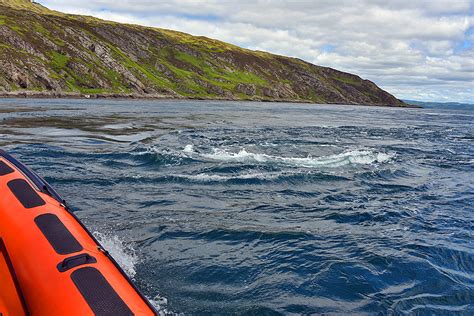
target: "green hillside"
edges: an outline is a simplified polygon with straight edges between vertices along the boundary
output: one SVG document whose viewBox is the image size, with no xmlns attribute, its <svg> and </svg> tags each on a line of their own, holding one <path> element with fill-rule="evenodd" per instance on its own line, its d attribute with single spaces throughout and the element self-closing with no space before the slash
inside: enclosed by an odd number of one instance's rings
<svg viewBox="0 0 474 316">
<path fill-rule="evenodd" d="M 17 94 L 54 96 L 81 95 L 106 95 L 144 97 L 164 97 L 241 100 L 295 101 L 305 102 L 405 106 L 403 102 L 377 87 L 374 83 L 354 75 L 324 67 L 316 66 L 298 59 L 245 49 L 216 40 L 168 30 L 115 23 L 90 17 L 62 14 L 26 0 L 0 0 L 0 95 L 19 95 Z"/>
</svg>

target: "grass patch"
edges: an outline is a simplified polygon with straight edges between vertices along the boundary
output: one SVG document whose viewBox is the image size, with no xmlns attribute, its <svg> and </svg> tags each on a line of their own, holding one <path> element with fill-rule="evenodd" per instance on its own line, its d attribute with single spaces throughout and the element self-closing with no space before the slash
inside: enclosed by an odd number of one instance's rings
<svg viewBox="0 0 474 316">
<path fill-rule="evenodd" d="M 21 35 L 23 35 L 26 31 L 27 30 L 17 25 L 8 25 L 9 28 L 14 31 Z"/>
<path fill-rule="evenodd" d="M 114 89 L 118 89 L 123 90 L 123 86 L 119 79 L 121 76 L 119 73 L 111 69 L 107 68 L 104 73 L 105 76 L 109 81 Z"/>
<path fill-rule="evenodd" d="M 29 0 L 0 0 L 0 4 L 18 10 L 23 10 L 32 12 L 41 13 L 59 16 L 65 16 L 65 14 L 59 13 L 60 12 L 50 10 L 45 7 L 44 7 Z"/>
<path fill-rule="evenodd" d="M 99 94 L 106 93 L 110 92 L 110 91 L 106 89 L 96 88 L 83 88 L 79 87 L 78 89 L 81 93 L 88 94 Z"/>
<path fill-rule="evenodd" d="M 143 75 L 158 87 L 165 87 L 170 88 L 172 85 L 168 80 L 160 76 L 146 66 L 142 66 L 128 57 L 128 56 L 119 49 L 110 44 L 107 46 L 111 49 L 115 56 L 121 59 L 123 65 L 130 70 L 141 73 Z"/>
<path fill-rule="evenodd" d="M 57 72 L 58 72 L 64 69 L 69 61 L 69 57 L 66 56 L 62 54 L 56 52 L 52 52 L 51 56 L 51 60 L 50 64 L 53 69 Z"/>
<path fill-rule="evenodd" d="M 216 40 L 201 36 L 192 36 L 192 35 L 175 31 L 161 29 L 160 32 L 167 36 L 172 38 L 177 44 L 181 44 L 193 46 L 199 50 L 204 51 L 216 53 L 222 53 L 226 51 L 233 50 L 243 50 L 236 46 Z"/>
<path fill-rule="evenodd" d="M 254 74 L 249 72 L 239 71 L 235 71 L 233 72 L 228 72 L 224 75 L 222 77 L 229 80 L 229 81 L 233 81 L 237 83 L 242 83 L 255 84 L 264 86 L 268 85 L 268 82 L 264 79 Z"/>
<path fill-rule="evenodd" d="M 360 80 L 357 80 L 357 79 L 350 77 L 337 76 L 333 77 L 335 80 L 351 85 L 358 85 L 360 84 Z"/>
<path fill-rule="evenodd" d="M 34 31 L 41 34 L 46 37 L 49 38 L 50 38 L 50 31 L 46 29 L 39 23 L 35 22 L 33 26 Z"/>
<path fill-rule="evenodd" d="M 380 97 L 370 91 L 363 91 L 362 93 L 373 100 L 378 100 L 379 98 Z"/>
<path fill-rule="evenodd" d="M 189 64 L 199 69 L 204 75 L 199 78 L 222 88 L 231 90 L 239 83 L 253 84 L 261 86 L 268 86 L 268 81 L 252 73 L 238 70 L 230 71 L 226 70 L 222 67 L 212 66 L 211 62 L 207 60 L 205 56 L 199 58 L 179 51 L 167 49 L 169 50 L 165 50 L 165 57 L 169 57 L 173 53 L 173 57 L 181 61 Z M 182 70 L 171 65 L 169 68 L 179 76 L 185 75 Z M 187 71 L 187 77 L 194 74 L 193 72 Z M 170 66 L 168 62 L 166 66 Z"/>
<path fill-rule="evenodd" d="M 62 40 L 58 38 L 55 38 L 51 40 L 57 45 L 63 47 L 66 45 L 66 44 L 67 43 Z"/>
<path fill-rule="evenodd" d="M 321 96 L 317 95 L 315 91 L 314 90 L 310 90 L 307 97 L 308 99 L 309 100 L 310 100 L 317 103 L 326 103 L 326 102 Z"/>
<path fill-rule="evenodd" d="M 61 39 L 53 37 L 50 31 L 46 29 L 39 23 L 35 22 L 33 26 L 33 28 L 35 32 L 40 34 L 54 43 L 59 46 L 64 46 L 67 44 Z"/>
</svg>

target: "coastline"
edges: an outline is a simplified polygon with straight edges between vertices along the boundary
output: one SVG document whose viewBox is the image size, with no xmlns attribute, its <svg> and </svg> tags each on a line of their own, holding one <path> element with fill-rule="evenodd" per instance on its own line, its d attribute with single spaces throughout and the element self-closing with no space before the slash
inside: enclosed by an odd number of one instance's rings
<svg viewBox="0 0 474 316">
<path fill-rule="evenodd" d="M 276 99 L 256 97 L 252 97 L 245 99 L 218 97 L 209 98 L 203 97 L 195 97 L 175 95 L 155 94 L 118 93 L 110 93 L 88 94 L 73 92 L 54 92 L 32 91 L 16 91 L 14 92 L 0 92 L 0 99 L 75 99 L 93 100 L 98 99 L 123 100 L 190 100 L 213 101 L 255 102 L 284 103 L 319 104 L 340 104 L 338 103 L 317 103 L 311 100 L 291 99 Z M 405 103 L 405 105 L 368 104 L 345 104 L 347 105 L 364 106 L 381 107 L 404 108 L 423 108 L 422 106 Z"/>
</svg>

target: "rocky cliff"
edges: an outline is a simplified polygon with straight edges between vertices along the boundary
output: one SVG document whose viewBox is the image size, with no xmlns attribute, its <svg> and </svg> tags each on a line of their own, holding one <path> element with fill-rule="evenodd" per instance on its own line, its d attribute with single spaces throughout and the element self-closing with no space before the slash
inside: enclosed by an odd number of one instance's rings
<svg viewBox="0 0 474 316">
<path fill-rule="evenodd" d="M 403 102 L 379 88 L 372 82 L 351 74 L 324 67 L 316 66 L 301 60 L 258 51 L 253 51 L 204 37 L 198 37 L 175 31 L 109 22 L 90 17 L 62 14 L 26 0 L 0 0 L 0 95 L 95 96 L 169 97 L 184 98 L 284 101 L 350 104 L 405 106 Z"/>
</svg>

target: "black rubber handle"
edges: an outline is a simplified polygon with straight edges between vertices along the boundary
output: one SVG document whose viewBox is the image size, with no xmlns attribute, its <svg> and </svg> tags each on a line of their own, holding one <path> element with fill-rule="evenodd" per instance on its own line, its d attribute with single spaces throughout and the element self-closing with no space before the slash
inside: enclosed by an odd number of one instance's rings
<svg viewBox="0 0 474 316">
<path fill-rule="evenodd" d="M 67 258 L 57 265 L 58 271 L 63 272 L 67 271 L 75 267 L 83 265 L 88 264 L 96 263 L 97 262 L 96 258 L 86 253 L 82 254 Z"/>
</svg>

